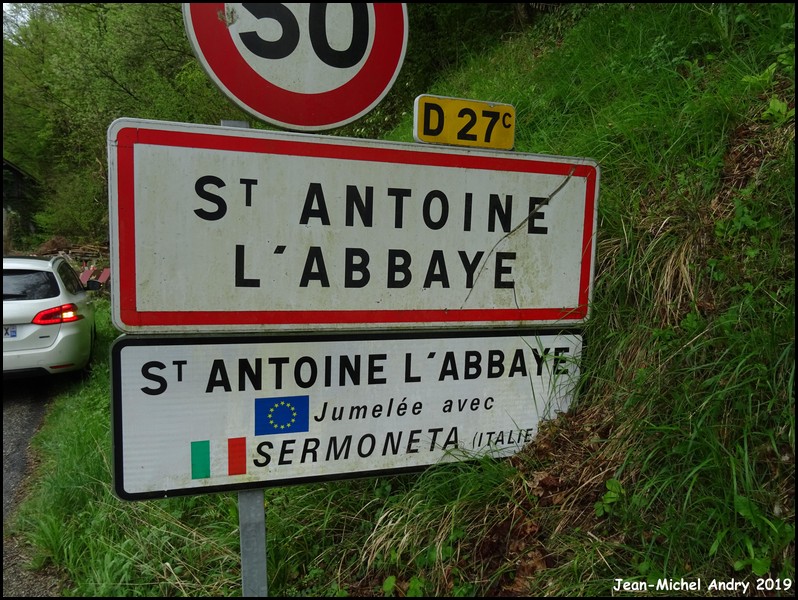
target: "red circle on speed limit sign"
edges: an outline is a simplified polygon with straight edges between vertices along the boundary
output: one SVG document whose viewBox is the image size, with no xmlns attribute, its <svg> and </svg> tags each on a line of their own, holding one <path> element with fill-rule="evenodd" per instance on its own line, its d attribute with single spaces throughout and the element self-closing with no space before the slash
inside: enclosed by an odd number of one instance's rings
<svg viewBox="0 0 798 600">
<path fill-rule="evenodd" d="M 408 26 L 406 5 L 402 3 L 349 4 L 331 3 L 259 4 L 187 3 L 182 6 L 187 35 L 203 68 L 222 91 L 244 110 L 263 120 L 288 129 L 315 131 L 330 129 L 350 123 L 373 109 L 390 90 L 401 68 L 407 44 Z"/>
</svg>

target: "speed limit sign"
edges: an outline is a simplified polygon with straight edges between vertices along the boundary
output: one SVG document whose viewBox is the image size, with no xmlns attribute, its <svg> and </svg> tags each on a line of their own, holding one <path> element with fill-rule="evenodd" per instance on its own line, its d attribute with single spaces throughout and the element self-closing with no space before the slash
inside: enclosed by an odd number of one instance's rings
<svg viewBox="0 0 798 600">
<path fill-rule="evenodd" d="M 407 45 L 408 25 L 406 4 L 400 3 L 242 3 L 187 3 L 182 6 L 186 31 L 195 53 L 206 72 L 221 90 L 240 107 L 256 117 L 286 129 L 316 131 L 331 129 L 353 122 L 374 108 L 390 90 L 402 66 Z"/>
</svg>

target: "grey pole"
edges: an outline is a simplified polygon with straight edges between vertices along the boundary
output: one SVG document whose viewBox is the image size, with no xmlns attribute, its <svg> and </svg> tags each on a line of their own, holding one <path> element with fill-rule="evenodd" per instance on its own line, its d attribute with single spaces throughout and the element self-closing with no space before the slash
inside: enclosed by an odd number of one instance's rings
<svg viewBox="0 0 798 600">
<path fill-rule="evenodd" d="M 263 489 L 239 491 L 239 517 L 242 581 L 242 596 L 247 597 L 268 597 L 265 517 L 264 494 Z"/>
<path fill-rule="evenodd" d="M 239 492 L 239 519 L 242 581 L 242 597 L 268 597 L 265 511 L 264 494 L 263 489 L 249 490 Z M 229 121 L 223 120 L 220 125 L 225 126 L 248 128 L 248 123 L 241 121 Z"/>
</svg>

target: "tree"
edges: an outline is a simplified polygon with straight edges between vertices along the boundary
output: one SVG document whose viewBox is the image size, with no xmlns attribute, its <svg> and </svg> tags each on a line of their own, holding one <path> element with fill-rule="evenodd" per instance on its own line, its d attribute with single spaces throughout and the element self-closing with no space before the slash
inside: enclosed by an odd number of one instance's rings
<svg viewBox="0 0 798 600">
<path fill-rule="evenodd" d="M 42 3 L 38 4 L 12 4 L 4 17 L 4 155 L 43 181 L 43 208 L 34 219 L 44 236 L 60 235 L 75 241 L 97 241 L 107 238 L 107 129 L 114 120 L 121 117 L 191 123 L 218 124 L 223 120 L 253 120 L 216 88 L 193 54 L 184 27 L 180 3 Z M 338 135 L 377 138 L 395 126 L 404 111 L 412 110 L 414 97 L 426 91 L 436 75 L 499 39 L 515 25 L 513 4 L 409 4 L 408 9 L 411 30 L 406 58 L 399 78 L 380 106 L 358 122 L 331 133 Z M 257 128 L 270 128 L 262 123 L 252 124 Z"/>
</svg>

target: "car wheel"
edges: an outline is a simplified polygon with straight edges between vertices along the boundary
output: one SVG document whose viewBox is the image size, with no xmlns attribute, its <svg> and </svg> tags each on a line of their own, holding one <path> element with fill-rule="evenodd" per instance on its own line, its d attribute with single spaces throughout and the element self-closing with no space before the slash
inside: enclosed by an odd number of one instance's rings
<svg viewBox="0 0 798 600">
<path fill-rule="evenodd" d="M 85 378 L 89 376 L 91 372 L 93 363 L 94 354 L 96 343 L 96 327 L 93 327 L 91 331 L 88 358 L 86 365 L 80 370 L 81 378 Z"/>
</svg>

